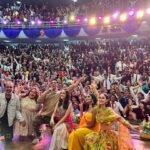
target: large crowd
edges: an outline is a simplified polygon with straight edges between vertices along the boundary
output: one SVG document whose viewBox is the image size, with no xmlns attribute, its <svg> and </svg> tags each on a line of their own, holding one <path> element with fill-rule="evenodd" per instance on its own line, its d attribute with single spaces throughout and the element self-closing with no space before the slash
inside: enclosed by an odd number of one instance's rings
<svg viewBox="0 0 150 150">
<path fill-rule="evenodd" d="M 32 139 L 33 144 L 39 143 L 43 137 L 41 124 L 45 124 L 46 129 L 50 130 L 51 140 L 49 150 L 104 150 L 108 149 L 115 150 L 134 150 L 131 140 L 131 136 L 128 131 L 131 130 L 142 136 L 150 137 L 150 47 L 149 38 L 136 40 L 118 39 L 106 40 L 74 41 L 45 44 L 0 44 L 0 139 L 4 138 L 6 142 L 12 142 L 14 135 L 18 134 L 20 140 Z M 81 17 L 86 17 L 110 14 L 116 11 L 126 11 L 133 8 L 137 9 L 143 7 L 147 8 L 148 0 L 87 0 L 86 3 L 78 3 L 73 2 L 66 5 L 51 8 L 46 3 L 42 5 L 28 5 L 21 2 L 12 4 L 7 4 L 4 6 L 0 6 L 0 22 L 6 21 L 11 22 L 18 20 L 26 22 L 39 20 L 46 21 L 52 20 L 58 22 L 68 20 L 70 16 Z"/>
<path fill-rule="evenodd" d="M 16 90 L 18 90 L 18 86 L 23 86 L 28 85 L 29 87 L 33 86 L 37 86 L 42 92 L 46 90 L 50 85 L 52 80 L 56 79 L 58 83 L 58 88 L 61 89 L 66 85 L 69 86 L 73 81 L 84 75 L 88 76 L 83 85 L 84 90 L 84 94 L 87 92 L 91 93 L 90 85 L 94 82 L 97 86 L 97 90 L 103 90 L 111 95 L 114 95 L 115 101 L 123 102 L 125 98 L 126 99 L 130 100 L 139 107 L 138 103 L 142 100 L 148 101 L 145 96 L 149 93 L 150 67 L 150 63 L 149 59 L 150 55 L 150 51 L 149 50 L 150 46 L 147 40 L 131 42 L 124 40 L 121 41 L 112 41 L 82 42 L 71 44 L 61 45 L 57 44 L 41 45 L 33 45 L 25 46 L 27 45 L 7 46 L 1 45 L 1 75 L 0 73 L 1 81 L 1 92 L 4 92 L 4 84 L 5 80 L 11 80 L 15 85 Z M 139 84 L 145 84 L 144 91 L 133 90 L 134 88 L 138 88 Z M 126 104 L 122 104 L 121 112 L 125 109 Z M 82 93 L 75 92 L 78 96 Z M 129 96 L 128 98 L 125 96 Z"/>
<path fill-rule="evenodd" d="M 68 139 L 68 132 L 63 123 L 69 122 L 69 129 L 71 133 L 72 124 L 76 125 L 81 123 L 83 115 L 88 112 L 92 112 L 92 108 L 95 108 L 96 104 L 100 106 L 105 99 L 109 99 L 107 102 L 116 115 L 135 123 L 140 123 L 144 120 L 148 121 L 150 113 L 150 48 L 149 39 L 144 39 L 139 41 L 118 40 L 86 41 L 80 41 L 66 44 L 62 43 L 37 45 L 15 44 L 17 45 L 1 45 L 0 48 L 1 53 L 0 58 L 1 65 L 0 72 L 0 87 L 1 93 L 8 92 L 9 94 L 10 86 L 10 80 L 13 85 L 12 89 L 13 93 L 19 96 L 21 100 L 21 111 L 26 121 L 26 125 L 22 122 L 23 126 L 16 124 L 16 132 L 23 136 L 32 135 L 33 133 L 36 137 L 33 142 L 34 144 L 40 141 L 40 125 L 44 123 L 48 124 L 52 127 L 54 132 L 52 138 L 52 142 L 50 150 L 59 149 L 59 147 L 66 149 L 68 146 L 68 142 L 66 138 Z M 71 135 L 77 133 L 73 132 L 69 137 L 69 149 L 72 150 L 76 142 L 70 142 L 75 139 Z M 135 129 L 122 119 L 121 120 L 128 128 Z M 38 116 L 36 116 L 36 111 L 40 112 Z M 105 113 L 109 116 L 112 112 L 108 115 L 107 109 Z M 86 143 L 88 146 L 88 135 Z M 102 126 L 107 124 L 102 122 Z M 93 127 L 91 123 L 88 127 Z M 115 140 L 115 137 L 109 140 Z M 70 116 L 72 121 L 67 117 Z M 88 121 L 84 120 L 88 125 Z M 98 111 L 97 113 L 103 113 Z"/>
<path fill-rule="evenodd" d="M 37 4 L 31 5 L 20 3 L 19 4 L 15 3 L 13 5 L 8 3 L 7 5 L 3 6 L 0 7 L 0 17 L 1 23 L 3 20 L 7 21 L 14 21 L 19 20 L 24 22 L 28 22 L 31 20 L 39 20 L 48 21 L 53 20 L 57 22 L 59 22 L 65 20 L 69 20 L 69 17 L 72 15 L 79 17 L 86 17 L 95 15 L 97 16 L 101 15 L 105 15 L 109 13 L 113 13 L 116 11 L 125 11 L 132 8 L 138 8 L 142 6 L 143 7 L 147 7 L 148 1 L 136 0 L 125 0 L 127 1 L 121 0 L 89 0 L 85 2 L 87 3 L 74 3 L 74 2 L 64 5 L 59 6 L 54 8 L 55 7 L 52 8 L 48 5 L 44 3 L 42 6 Z"/>
</svg>

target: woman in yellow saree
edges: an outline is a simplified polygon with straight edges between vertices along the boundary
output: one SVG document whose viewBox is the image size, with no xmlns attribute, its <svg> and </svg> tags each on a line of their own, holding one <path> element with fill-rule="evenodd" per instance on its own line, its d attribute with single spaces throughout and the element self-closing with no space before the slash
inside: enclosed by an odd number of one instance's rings
<svg viewBox="0 0 150 150">
<path fill-rule="evenodd" d="M 86 135 L 94 131 L 96 132 L 97 130 L 97 133 L 100 129 L 100 127 L 99 123 L 97 123 L 91 128 L 81 128 L 87 125 L 86 123 L 87 121 L 91 121 L 92 117 L 93 104 L 94 106 L 96 103 L 96 101 L 94 102 L 92 95 L 88 95 L 87 97 L 86 95 L 85 101 L 86 99 L 86 103 L 88 107 L 87 109 L 86 107 L 86 113 L 82 116 L 80 121 L 79 128 L 75 130 L 69 135 L 68 146 L 68 150 L 83 150 L 84 144 L 84 140 Z"/>
<path fill-rule="evenodd" d="M 129 129 L 136 130 L 136 129 L 120 116 L 115 113 L 111 108 L 106 106 L 106 105 L 108 102 L 108 98 L 106 94 L 100 94 L 98 98 L 98 102 L 97 106 L 93 109 L 92 118 L 92 120 L 86 124 L 89 129 L 95 125 L 95 123 L 100 123 L 101 127 L 101 130 L 98 132 L 94 132 L 90 133 L 85 137 L 84 150 L 134 150 L 134 148 L 132 144 L 131 139 L 129 132 Z M 117 133 L 114 129 L 113 126 L 115 122 L 120 122 L 118 123 L 119 127 L 119 131 Z"/>
</svg>

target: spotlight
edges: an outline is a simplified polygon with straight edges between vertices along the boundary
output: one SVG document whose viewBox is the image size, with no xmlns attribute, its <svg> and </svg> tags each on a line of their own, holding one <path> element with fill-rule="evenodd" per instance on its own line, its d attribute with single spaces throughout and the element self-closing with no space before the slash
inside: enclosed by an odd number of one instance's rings
<svg viewBox="0 0 150 150">
<path fill-rule="evenodd" d="M 100 16 L 97 18 L 100 20 L 103 18 Z"/>
<path fill-rule="evenodd" d="M 23 18 L 23 21 L 26 22 L 28 21 L 27 18 Z"/>
<path fill-rule="evenodd" d="M 88 20 L 88 18 L 84 18 L 84 22 L 87 22 Z"/>
<path fill-rule="evenodd" d="M 20 25 L 21 23 L 18 19 L 16 22 L 17 25 Z"/>
<path fill-rule="evenodd" d="M 78 17 L 77 22 L 80 23 L 81 21 L 80 17 L 79 19 Z"/>
<path fill-rule="evenodd" d="M 35 21 L 32 20 L 31 23 L 31 25 L 35 25 Z"/>
<path fill-rule="evenodd" d="M 109 24 L 110 22 L 110 17 L 108 16 L 106 17 L 105 17 L 103 21 L 105 25 L 106 24 Z"/>
<path fill-rule="evenodd" d="M 120 21 L 122 21 L 123 22 L 127 20 L 127 14 L 122 14 L 120 17 Z"/>
<path fill-rule="evenodd" d="M 75 3 L 79 0 L 71 0 Z"/>
<path fill-rule="evenodd" d="M 136 15 L 137 19 L 141 19 L 144 15 L 144 11 L 143 10 L 139 10 L 141 11 L 138 11 Z"/>
<path fill-rule="evenodd" d="M 75 16 L 73 15 L 70 16 L 70 20 L 71 22 L 75 21 Z"/>
<path fill-rule="evenodd" d="M 97 22 L 95 17 L 94 17 L 90 19 L 89 22 L 90 25 L 95 25 Z"/>
<path fill-rule="evenodd" d="M 5 20 L 3 20 L 3 24 L 6 25 L 7 23 L 7 21 Z"/>
<path fill-rule="evenodd" d="M 132 9 L 129 13 L 129 16 L 133 16 L 135 13 Z"/>
<path fill-rule="evenodd" d="M 150 14 L 150 8 L 149 8 L 146 10 L 147 14 Z"/>
<path fill-rule="evenodd" d="M 51 20 L 50 23 L 53 24 L 56 22 L 53 20 Z"/>
<path fill-rule="evenodd" d="M 118 18 L 119 14 L 118 12 L 117 12 L 113 14 L 113 18 L 116 19 Z"/>
<path fill-rule="evenodd" d="M 66 20 L 64 20 L 64 24 L 67 24 L 69 22 Z"/>
<path fill-rule="evenodd" d="M 16 1 L 17 4 L 21 4 L 21 2 L 20 1 Z"/>
<path fill-rule="evenodd" d="M 41 19 L 40 21 L 39 19 L 37 22 L 38 25 L 41 25 L 42 23 Z"/>
</svg>

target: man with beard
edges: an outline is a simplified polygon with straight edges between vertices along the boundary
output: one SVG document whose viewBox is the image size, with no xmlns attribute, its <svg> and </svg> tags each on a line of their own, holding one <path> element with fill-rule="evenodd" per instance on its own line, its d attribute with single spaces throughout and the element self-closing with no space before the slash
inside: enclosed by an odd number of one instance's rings
<svg viewBox="0 0 150 150">
<path fill-rule="evenodd" d="M 33 123 L 34 130 L 35 132 L 35 136 L 36 136 L 32 143 L 35 144 L 39 143 L 39 142 L 41 139 L 40 126 L 43 124 L 50 124 L 50 119 L 55 107 L 55 106 L 57 103 L 59 99 L 61 91 L 58 91 L 57 88 L 57 81 L 55 80 L 54 79 L 51 83 L 51 88 L 46 91 L 39 97 L 37 101 L 39 107 L 41 103 L 43 106 L 41 113 L 36 117 Z M 83 81 L 85 80 L 85 77 L 84 76 L 82 77 L 72 85 L 70 86 L 66 89 L 64 89 L 70 92 L 76 87 Z"/>
</svg>

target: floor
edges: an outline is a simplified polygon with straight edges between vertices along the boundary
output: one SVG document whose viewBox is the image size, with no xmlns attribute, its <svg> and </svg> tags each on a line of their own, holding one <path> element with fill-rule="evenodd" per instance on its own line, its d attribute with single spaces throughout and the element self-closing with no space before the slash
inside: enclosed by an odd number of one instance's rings
<svg viewBox="0 0 150 150">
<path fill-rule="evenodd" d="M 19 142 L 18 139 L 18 137 L 16 136 L 15 135 L 14 142 L 9 144 L 4 144 L 4 142 L 0 141 L 0 150 L 48 150 L 49 148 L 51 137 L 47 135 L 45 135 L 42 141 L 38 144 L 34 146 L 31 143 L 31 141 L 25 142 Z M 132 137 L 134 145 L 136 150 L 150 150 L 150 141 L 142 140 L 141 140 L 137 134 L 132 134 Z"/>
</svg>

